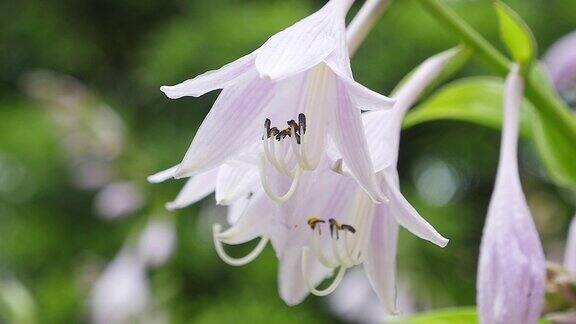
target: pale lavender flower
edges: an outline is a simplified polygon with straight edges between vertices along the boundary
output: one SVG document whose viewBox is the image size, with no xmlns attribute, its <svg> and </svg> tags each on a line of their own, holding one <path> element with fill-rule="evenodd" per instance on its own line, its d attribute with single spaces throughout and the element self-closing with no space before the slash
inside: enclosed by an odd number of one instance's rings
<svg viewBox="0 0 576 324">
<path fill-rule="evenodd" d="M 544 57 L 544 62 L 549 72 L 550 78 L 554 86 L 563 97 L 571 104 L 576 104 L 576 30 L 557 41 L 548 51 Z"/>
<path fill-rule="evenodd" d="M 133 183 L 129 182 L 116 182 L 106 186 L 98 192 L 94 199 L 94 207 L 97 214 L 104 218 L 113 219 L 125 217 L 135 212 L 143 206 L 144 202 L 144 197 L 140 188 Z"/>
<path fill-rule="evenodd" d="M 215 71 L 209 72 L 175 86 L 166 86 L 161 88 L 171 99 L 186 96 L 199 96 L 216 89 L 223 89 L 207 117 L 202 124 L 182 162 L 167 172 L 177 178 L 198 174 L 234 160 L 242 160 L 259 165 L 259 176 L 266 193 L 276 202 L 286 202 L 293 193 L 303 172 L 315 170 L 323 157 L 328 144 L 332 144 L 349 169 L 350 173 L 375 201 L 383 201 L 385 198 L 378 185 L 370 158 L 360 115 L 361 109 L 370 110 L 390 107 L 394 101 L 368 89 L 353 80 L 346 41 L 345 16 L 353 0 L 331 0 L 317 12 L 272 37 L 255 51 Z M 283 193 L 274 192 L 270 178 L 275 178 L 275 174 L 279 174 L 291 181 L 291 186 Z"/>
<path fill-rule="evenodd" d="M 564 266 L 566 270 L 572 277 L 576 279 L 576 215 L 572 221 L 570 227 L 567 240 L 565 249 L 564 262 Z"/>
<path fill-rule="evenodd" d="M 391 110 L 398 113 L 379 112 L 367 113 L 363 119 L 366 124 L 373 123 L 367 130 L 368 141 L 371 145 L 374 166 L 380 166 L 378 177 L 379 185 L 390 199 L 388 204 L 375 204 L 364 191 L 349 177 L 342 175 L 348 173 L 348 169 L 340 163 L 334 164 L 325 157 L 315 171 L 303 174 L 292 199 L 283 205 L 274 204 L 261 190 L 256 192 L 242 215 L 232 227 L 224 232 L 220 232 L 220 225 L 215 225 L 214 238 L 217 251 L 222 259 L 232 265 L 243 265 L 255 259 L 270 239 L 280 261 L 279 274 L 280 295 L 285 302 L 291 305 L 301 302 L 309 292 L 322 296 L 334 291 L 348 269 L 363 263 L 367 277 L 387 312 L 396 313 L 395 261 L 396 257 L 396 243 L 399 223 L 418 236 L 444 247 L 448 241 L 420 216 L 399 191 L 396 166 L 398 144 L 403 114 L 414 102 L 426 85 L 435 78 L 445 65 L 454 55 L 456 51 L 448 51 L 426 61 L 416 72 L 398 94 L 397 109 Z M 221 243 L 240 244 L 258 237 L 262 238 L 256 248 L 244 258 L 234 259 L 227 255 Z M 316 285 L 331 273 L 336 273 L 333 283 L 325 290 L 317 290 Z M 280 189 L 286 189 L 292 185 L 287 179 L 279 178 L 276 183 Z"/>
<path fill-rule="evenodd" d="M 518 169 L 517 152 L 518 130 L 518 118 L 523 96 L 523 81 L 519 73 L 519 67 L 515 65 L 507 78 L 506 85 L 502 142 L 500 150 L 500 158 L 495 187 L 488 212 L 481 245 L 477 285 L 477 301 L 481 323 L 494 324 L 503 323 L 536 323 L 541 313 L 546 282 L 546 266 L 542 246 L 522 189 Z"/>
<path fill-rule="evenodd" d="M 173 221 L 161 218 L 153 218 L 148 223 L 142 232 L 140 233 L 137 253 L 141 261 L 148 266 L 157 267 L 167 262 L 172 255 L 176 245 L 176 229 Z"/>
<path fill-rule="evenodd" d="M 148 281 L 146 274 L 146 267 L 132 251 L 123 250 L 105 270 L 94 286 L 90 300 L 91 312 L 91 322 L 97 324 L 115 324 L 130 323 L 138 320 L 149 304 L 151 299 L 151 294 Z"/>
</svg>

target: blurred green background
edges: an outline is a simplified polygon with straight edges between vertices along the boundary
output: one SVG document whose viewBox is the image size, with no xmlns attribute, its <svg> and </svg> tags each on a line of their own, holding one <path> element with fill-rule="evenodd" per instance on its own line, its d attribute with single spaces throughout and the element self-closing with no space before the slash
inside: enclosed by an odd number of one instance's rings
<svg viewBox="0 0 576 324">
<path fill-rule="evenodd" d="M 164 203 L 172 199 L 183 183 L 178 181 L 157 185 L 146 184 L 146 176 L 178 162 L 218 93 L 211 93 L 200 98 L 167 99 L 159 90 L 160 85 L 173 84 L 224 64 L 256 48 L 272 34 L 319 8 L 324 1 L 300 0 L 163 0 L 27 0 L 0 2 L 0 322 L 18 320 L 45 323 L 81 323 L 90 321 L 89 297 L 93 285 L 105 267 L 152 217 L 175 221 L 177 230 L 177 248 L 167 263 L 147 270 L 154 307 L 161 311 L 163 319 L 172 323 L 306 323 L 350 321 L 336 316 L 323 298 L 309 297 L 303 304 L 290 308 L 278 298 L 276 283 L 277 262 L 270 247 L 257 261 L 238 269 L 220 262 L 211 245 L 211 223 L 222 220 L 222 210 L 212 209 L 213 198 L 173 214 L 164 210 Z M 400 276 L 415 310 L 474 304 L 476 265 L 481 232 L 496 170 L 500 131 L 458 122 L 445 121 L 422 124 L 403 133 L 399 167 L 403 191 L 420 212 L 452 242 L 444 250 L 402 232 L 399 256 Z M 404 75 L 425 58 L 457 44 L 457 40 L 442 29 L 414 0 L 399 0 L 394 2 L 352 61 L 356 79 L 371 88 L 387 95 Z M 572 211 L 570 196 L 550 183 L 532 146 L 523 142 L 521 149 L 523 183 L 549 259 L 560 260 L 566 230 Z M 506 2 L 516 9 L 533 29 L 542 54 L 556 40 L 576 28 L 576 0 L 516 0 Z M 496 15 L 489 0 L 449 0 L 449 4 L 498 47 Z M 107 183 L 130 183 L 135 201 L 126 211 L 106 211 L 107 200 L 103 196 Z M 480 62 L 473 60 L 456 77 L 491 74 Z M 74 76 L 85 88 L 79 86 L 59 74 Z"/>
</svg>

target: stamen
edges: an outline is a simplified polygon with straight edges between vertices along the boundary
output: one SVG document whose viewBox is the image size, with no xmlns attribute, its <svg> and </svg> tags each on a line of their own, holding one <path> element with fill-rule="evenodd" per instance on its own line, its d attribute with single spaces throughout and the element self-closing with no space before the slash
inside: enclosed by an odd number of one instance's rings
<svg viewBox="0 0 576 324">
<path fill-rule="evenodd" d="M 322 247 L 320 245 L 319 238 L 319 234 L 318 236 L 313 233 L 312 238 L 312 246 L 315 254 L 321 264 L 328 268 L 334 268 L 338 266 L 338 263 L 333 261 L 329 259 L 324 255 Z"/>
<path fill-rule="evenodd" d="M 242 266 L 247 264 L 253 261 L 259 256 L 266 246 L 269 240 L 268 236 L 262 236 L 259 242 L 255 248 L 251 252 L 245 256 L 241 258 L 235 258 L 228 255 L 225 251 L 221 241 L 218 237 L 221 231 L 221 224 L 213 224 L 213 239 L 216 251 L 219 257 L 226 263 L 233 266 Z"/>
<path fill-rule="evenodd" d="M 298 117 L 299 123 L 299 132 L 302 136 L 303 135 L 306 133 L 306 117 L 304 113 L 300 113 Z"/>
<path fill-rule="evenodd" d="M 321 235 L 321 227 L 318 225 L 321 223 L 325 223 L 325 221 L 317 218 L 316 217 L 312 217 L 308 219 L 307 223 L 313 231 L 314 231 L 317 226 L 319 235 Z"/>
<path fill-rule="evenodd" d="M 264 154 L 260 154 L 259 169 L 259 173 L 262 186 L 267 195 L 274 201 L 278 203 L 284 203 L 290 199 L 294 193 L 297 187 L 298 181 L 302 172 L 300 168 L 296 168 L 292 181 L 291 185 L 288 191 L 283 195 L 279 196 L 273 193 L 268 183 L 268 180 L 265 172 L 265 168 L 266 158 Z"/>
<path fill-rule="evenodd" d="M 308 288 L 311 293 L 317 296 L 325 296 L 333 292 L 338 286 L 342 280 L 347 268 L 342 266 L 339 269 L 332 283 L 328 287 L 323 290 L 319 290 L 311 284 L 310 280 L 310 276 L 307 270 L 308 268 L 308 258 L 309 248 L 305 246 L 302 251 L 302 275 L 306 284 Z"/>
</svg>

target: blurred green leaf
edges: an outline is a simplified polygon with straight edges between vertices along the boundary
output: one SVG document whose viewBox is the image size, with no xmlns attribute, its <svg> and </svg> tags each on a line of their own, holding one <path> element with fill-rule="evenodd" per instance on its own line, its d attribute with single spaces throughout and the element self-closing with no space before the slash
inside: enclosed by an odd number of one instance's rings
<svg viewBox="0 0 576 324">
<path fill-rule="evenodd" d="M 462 308 L 447 309 L 416 316 L 410 317 L 402 317 L 390 322 L 391 323 L 418 324 L 459 324 L 478 323 L 478 318 L 476 310 L 474 307 L 468 307 Z"/>
<path fill-rule="evenodd" d="M 493 128 L 500 128 L 502 121 L 502 109 L 504 86 L 503 80 L 495 77 L 472 77 L 459 80 L 451 83 L 445 86 L 429 99 L 419 105 L 410 112 L 409 112 L 404 121 L 404 127 L 408 128 L 424 122 L 443 119 L 456 120 L 470 122 Z M 531 137 L 531 130 L 528 126 L 529 113 L 533 111 L 533 107 L 525 100 L 524 105 L 523 113 L 521 117 L 521 132 L 523 136 Z"/>
<path fill-rule="evenodd" d="M 500 22 L 500 35 L 507 48 L 515 61 L 526 67 L 530 66 L 536 54 L 536 43 L 529 27 L 515 11 L 505 4 L 500 1 L 495 1 L 494 5 Z"/>
<path fill-rule="evenodd" d="M 556 127 L 554 121 L 549 119 L 549 117 L 541 112 L 539 112 L 537 118 L 534 118 L 534 141 L 540 156 L 550 176 L 557 184 L 576 190 L 576 165 L 573 158 L 576 157 L 576 145 L 571 141 L 569 136 L 565 135 L 560 128 Z M 547 92 L 551 96 L 558 96 L 555 91 L 542 64 L 537 64 L 531 71 L 531 77 L 538 81 L 539 86 Z"/>
</svg>

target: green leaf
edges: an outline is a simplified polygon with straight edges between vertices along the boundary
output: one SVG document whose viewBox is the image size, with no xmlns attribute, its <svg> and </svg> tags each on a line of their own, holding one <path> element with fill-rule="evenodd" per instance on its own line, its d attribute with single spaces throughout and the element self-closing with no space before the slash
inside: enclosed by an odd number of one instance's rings
<svg viewBox="0 0 576 324">
<path fill-rule="evenodd" d="M 478 323 L 478 318 L 476 310 L 474 307 L 467 307 L 463 308 L 446 309 L 409 317 L 400 317 L 395 320 L 389 322 L 391 323 L 416 324 L 473 324 Z"/>
<path fill-rule="evenodd" d="M 470 122 L 493 128 L 500 129 L 502 122 L 502 109 L 504 86 L 503 80 L 495 77 L 472 77 L 470 78 L 461 79 L 445 86 L 429 99 L 419 105 L 414 109 L 408 113 L 404 121 L 404 127 L 408 128 L 421 123 L 436 120 L 446 119 Z M 528 126 L 529 113 L 534 109 L 526 100 L 523 105 L 525 105 L 521 119 L 521 134 L 526 137 L 531 137 L 531 130 Z"/>
<path fill-rule="evenodd" d="M 478 315 L 475 307 L 460 307 L 458 308 L 453 308 L 443 309 L 413 316 L 402 316 L 395 319 L 387 321 L 386 323 L 395 324 L 473 324 L 479 323 Z M 547 320 L 541 319 L 538 324 L 551 324 L 551 322 Z"/>
<path fill-rule="evenodd" d="M 408 113 L 404 121 L 404 128 L 408 128 L 421 123 L 437 120 L 455 120 L 469 122 L 497 129 L 501 129 L 504 86 L 503 80 L 493 77 L 473 77 L 452 82 L 440 89 L 437 93 Z M 521 126 L 520 131 L 523 137 L 532 141 L 535 145 L 541 160 L 551 179 L 557 184 L 576 191 L 576 164 L 574 160 L 576 153 L 576 147 L 549 116 L 537 111 L 529 101 L 525 100 L 521 112 Z M 546 86 L 543 82 L 542 87 Z"/>
<path fill-rule="evenodd" d="M 515 11 L 501 1 L 495 1 L 494 3 L 500 24 L 500 34 L 502 39 L 514 60 L 519 63 L 525 68 L 529 67 L 536 56 L 536 43 L 533 35 L 529 27 Z"/>
</svg>

